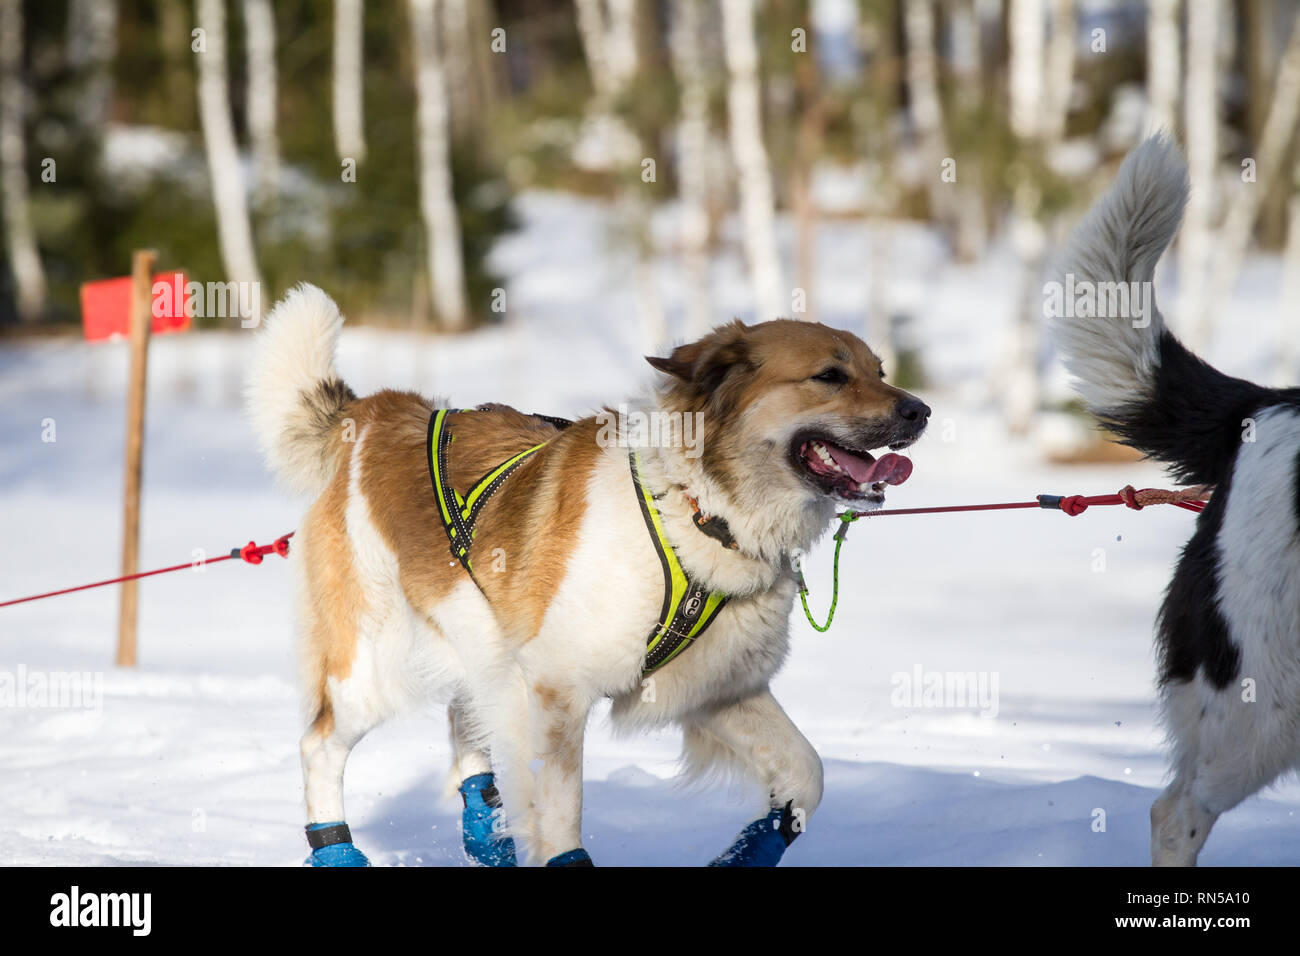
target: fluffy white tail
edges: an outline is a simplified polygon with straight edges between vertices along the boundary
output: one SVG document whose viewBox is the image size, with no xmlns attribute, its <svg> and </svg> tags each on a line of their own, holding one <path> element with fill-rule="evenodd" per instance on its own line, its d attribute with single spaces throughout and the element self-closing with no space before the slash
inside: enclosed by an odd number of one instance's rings
<svg viewBox="0 0 1300 956">
<path fill-rule="evenodd" d="M 357 397 L 338 377 L 334 367 L 335 346 L 344 320 L 336 305 L 321 289 L 304 283 L 292 289 L 271 311 L 257 335 L 254 356 L 246 390 L 246 406 L 265 459 L 286 486 L 296 493 L 319 495 L 330 479 L 336 466 L 337 431 L 344 408 Z"/>
</svg>

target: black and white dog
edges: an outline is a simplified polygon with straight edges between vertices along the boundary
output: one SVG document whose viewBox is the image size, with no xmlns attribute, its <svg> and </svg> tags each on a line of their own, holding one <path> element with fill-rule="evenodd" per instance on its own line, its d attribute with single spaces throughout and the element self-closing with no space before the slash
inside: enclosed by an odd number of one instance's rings
<svg viewBox="0 0 1300 956">
<path fill-rule="evenodd" d="M 1188 351 L 1167 329 L 1154 305 L 1143 315 L 1118 315 L 1101 308 L 1054 321 L 1067 364 L 1089 409 L 1125 443 L 1166 464 L 1177 481 L 1216 486 L 1171 580 L 1157 623 L 1163 719 L 1170 735 L 1173 780 L 1151 808 L 1153 864 L 1193 865 L 1217 818 L 1300 763 L 1300 389 L 1274 390 L 1222 374 Z M 1148 303 L 1154 267 L 1177 230 L 1189 189 L 1184 159 L 1170 141 L 1155 136 L 1129 154 L 1111 191 L 1096 203 L 1074 233 L 1057 274 L 1068 286 L 1095 292 L 1102 284 L 1139 283 Z"/>
</svg>

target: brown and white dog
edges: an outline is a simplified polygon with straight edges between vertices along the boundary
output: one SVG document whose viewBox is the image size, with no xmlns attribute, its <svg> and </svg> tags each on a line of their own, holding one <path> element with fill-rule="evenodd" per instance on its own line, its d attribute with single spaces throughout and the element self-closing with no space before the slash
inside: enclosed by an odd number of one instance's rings
<svg viewBox="0 0 1300 956">
<path fill-rule="evenodd" d="M 522 449 L 546 442 L 514 472 L 480 515 L 473 545 L 478 584 L 451 555 L 431 486 L 425 451 L 434 400 L 389 389 L 360 399 L 337 377 L 333 357 L 342 319 L 334 303 L 315 287 L 299 286 L 274 309 L 258 339 L 247 404 L 266 458 L 290 489 L 315 497 L 295 537 L 302 672 L 310 726 L 301 741 L 310 839 L 346 845 L 345 862 L 365 862 L 344 826 L 343 777 L 347 754 L 369 729 L 412 705 L 444 702 L 450 715 L 454 783 L 495 772 L 509 829 L 531 862 L 585 864 L 581 841 L 583 737 L 588 714 L 597 700 L 610 697 L 616 726 L 680 725 L 687 769 L 736 768 L 760 783 L 783 841 L 776 852 L 753 854 L 754 824 L 726 861 L 773 863 L 822 799 L 822 766 L 818 755 L 775 700 L 768 686 L 786 657 L 795 587 L 788 555 L 809 548 L 843 507 L 878 508 L 886 485 L 906 479 L 911 463 L 892 453 L 873 458 L 871 449 L 907 447 L 922 434 L 930 411 L 921 401 L 886 382 L 879 358 L 853 334 L 817 324 L 787 320 L 727 325 L 650 363 L 662 374 L 639 411 L 699 416 L 698 448 L 670 441 L 639 449 L 642 485 L 655 495 L 665 534 L 686 574 L 729 597 L 705 636 L 654 674 L 653 692 L 642 686 L 647 640 L 663 605 L 664 576 L 633 490 L 626 433 L 593 416 L 564 429 L 503 406 L 452 414 L 449 478 L 458 492 Z M 737 546 L 729 547 L 696 527 L 696 510 L 725 520 Z"/>
</svg>

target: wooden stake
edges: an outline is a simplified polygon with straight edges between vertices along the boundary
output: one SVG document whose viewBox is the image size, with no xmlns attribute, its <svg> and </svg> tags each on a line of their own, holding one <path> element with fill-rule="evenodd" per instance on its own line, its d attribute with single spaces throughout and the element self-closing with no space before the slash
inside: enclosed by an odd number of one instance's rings
<svg viewBox="0 0 1300 956">
<path fill-rule="evenodd" d="M 130 369 L 128 390 L 124 493 L 122 575 L 135 574 L 138 568 L 140 500 L 148 345 L 152 321 L 152 278 L 157 254 L 152 251 L 134 251 L 130 313 Z M 122 583 L 116 666 L 135 667 L 137 660 L 137 632 L 138 582 L 134 580 Z"/>
</svg>

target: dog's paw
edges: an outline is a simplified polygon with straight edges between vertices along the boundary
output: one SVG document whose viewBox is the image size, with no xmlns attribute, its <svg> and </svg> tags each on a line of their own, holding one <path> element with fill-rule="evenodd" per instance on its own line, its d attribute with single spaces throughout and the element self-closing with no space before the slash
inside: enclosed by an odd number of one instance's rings
<svg viewBox="0 0 1300 956">
<path fill-rule="evenodd" d="M 585 849 L 577 848 L 558 855 L 547 861 L 546 867 L 594 867 L 594 863 Z"/>
<path fill-rule="evenodd" d="M 313 867 L 367 867 L 372 866 L 366 855 L 351 843 L 341 843 L 314 850 L 304 863 Z"/>
<path fill-rule="evenodd" d="M 764 818 L 752 822 L 743 829 L 731 847 L 709 863 L 709 867 L 773 867 L 778 864 L 787 848 L 797 834 L 790 825 L 790 803 L 783 808 L 774 809 Z"/>
<path fill-rule="evenodd" d="M 493 773 L 483 773 L 466 778 L 459 787 L 464 806 L 462 824 L 464 851 L 472 861 L 482 866 L 497 867 L 517 867 L 515 844 L 512 838 L 500 836 L 495 826 L 503 813 L 500 797 L 495 787 Z"/>
</svg>

